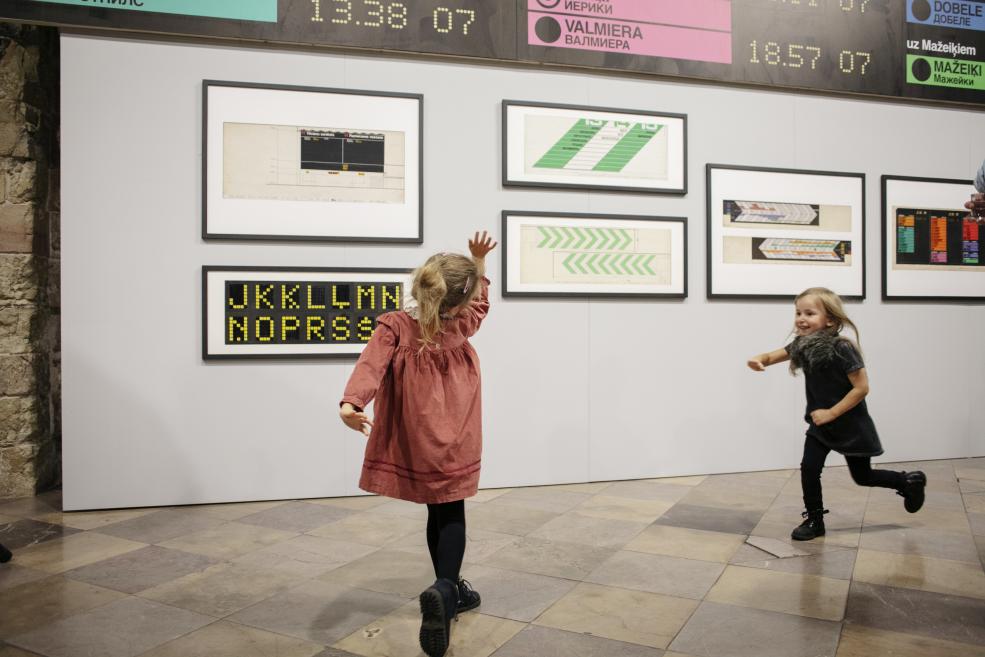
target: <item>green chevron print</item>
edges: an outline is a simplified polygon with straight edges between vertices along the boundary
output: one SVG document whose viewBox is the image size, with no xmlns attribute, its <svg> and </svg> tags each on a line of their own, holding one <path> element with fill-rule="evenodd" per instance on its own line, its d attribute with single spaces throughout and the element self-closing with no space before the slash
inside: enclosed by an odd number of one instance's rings
<svg viewBox="0 0 985 657">
<path fill-rule="evenodd" d="M 561 249 L 575 249 L 624 250 L 633 242 L 633 234 L 631 230 L 619 229 L 585 228 L 567 227 L 537 226 L 541 239 L 536 248 Z"/>
<path fill-rule="evenodd" d="M 606 126 L 607 121 L 580 119 L 566 132 L 564 136 L 549 149 L 534 165 L 535 167 L 560 169 L 565 167 L 599 131 L 602 127 Z"/>
<path fill-rule="evenodd" d="M 595 171 L 601 171 L 620 172 L 646 145 L 659 131 L 662 126 L 653 124 L 646 124 L 636 123 L 624 136 L 598 163 L 594 168 Z"/>
<path fill-rule="evenodd" d="M 562 265 L 569 273 L 574 274 L 653 276 L 657 274 L 650 265 L 656 256 L 652 254 L 633 254 L 576 252 L 568 255 L 563 259 Z"/>
</svg>

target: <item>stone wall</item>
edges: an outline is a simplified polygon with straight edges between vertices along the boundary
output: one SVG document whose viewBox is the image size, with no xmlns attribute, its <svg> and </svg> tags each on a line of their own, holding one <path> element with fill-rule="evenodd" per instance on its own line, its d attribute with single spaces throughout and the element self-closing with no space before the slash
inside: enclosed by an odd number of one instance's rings
<svg viewBox="0 0 985 657">
<path fill-rule="evenodd" d="M 60 428 L 59 245 L 58 139 L 59 121 L 58 35 L 55 29 L 0 23 L 0 499 L 32 495 L 60 483 Z"/>
</svg>

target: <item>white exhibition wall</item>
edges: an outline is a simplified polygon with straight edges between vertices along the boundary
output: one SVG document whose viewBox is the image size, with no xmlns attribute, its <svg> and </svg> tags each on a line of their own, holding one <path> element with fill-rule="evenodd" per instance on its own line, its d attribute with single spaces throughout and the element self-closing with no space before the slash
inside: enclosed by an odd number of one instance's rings
<svg viewBox="0 0 985 657">
<path fill-rule="evenodd" d="M 888 451 L 881 461 L 984 455 L 985 413 L 985 305 L 888 303 L 880 301 L 880 174 L 970 179 L 985 154 L 981 112 L 627 77 L 323 53 L 62 36 L 62 255 L 64 504 L 68 510 L 348 495 L 356 494 L 364 438 L 342 426 L 335 412 L 352 360 L 202 362 L 201 265 L 384 267 L 414 267 L 436 250 L 465 249 L 466 236 L 485 228 L 498 235 L 501 209 L 688 216 L 688 298 L 683 301 L 501 299 L 499 257 L 490 260 L 492 311 L 474 343 L 483 361 L 485 441 L 482 480 L 484 488 L 796 467 L 802 443 L 803 382 L 779 367 L 758 375 L 746 369 L 746 357 L 784 344 L 792 321 L 792 303 L 761 301 L 710 302 L 706 299 L 705 163 L 714 163 L 866 173 L 867 300 L 848 305 L 859 326 L 872 387 L 868 403 Z M 424 95 L 425 240 L 423 246 L 204 241 L 201 237 L 201 81 L 205 79 L 419 93 Z M 688 114 L 688 194 L 684 197 L 505 188 L 501 185 L 501 99 L 658 110 Z"/>
</svg>

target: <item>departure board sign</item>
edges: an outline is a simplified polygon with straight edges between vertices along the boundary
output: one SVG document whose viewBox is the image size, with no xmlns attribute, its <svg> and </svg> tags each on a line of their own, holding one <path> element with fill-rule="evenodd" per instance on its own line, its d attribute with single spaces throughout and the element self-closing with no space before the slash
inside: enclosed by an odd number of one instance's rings
<svg viewBox="0 0 985 657">
<path fill-rule="evenodd" d="M 325 357 L 358 355 L 374 334 L 379 316 L 403 308 L 408 275 L 405 270 L 362 270 L 286 268 L 203 267 L 203 358 Z"/>
<path fill-rule="evenodd" d="M 263 42 L 462 56 L 525 64 L 553 64 L 745 84 L 981 105 L 985 95 L 985 0 L 5 0 L 0 7 L 0 19 L 92 28 L 150 32 Z"/>
</svg>

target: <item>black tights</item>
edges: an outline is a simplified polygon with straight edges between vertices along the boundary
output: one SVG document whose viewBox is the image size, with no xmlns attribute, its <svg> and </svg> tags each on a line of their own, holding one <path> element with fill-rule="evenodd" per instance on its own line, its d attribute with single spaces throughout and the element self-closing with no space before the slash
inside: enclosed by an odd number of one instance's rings
<svg viewBox="0 0 985 657">
<path fill-rule="evenodd" d="M 464 499 L 459 501 L 437 504 L 428 504 L 427 538 L 428 546 L 436 577 L 448 579 L 454 582 L 458 580 L 466 545 L 466 532 Z"/>
<path fill-rule="evenodd" d="M 801 465 L 801 479 L 804 503 L 808 511 L 823 509 L 822 487 L 820 479 L 826 457 L 831 450 L 811 435 L 806 435 L 803 457 Z M 845 456 L 852 478 L 857 485 L 899 489 L 904 485 L 903 473 L 893 471 L 872 469 L 869 457 Z"/>
</svg>

